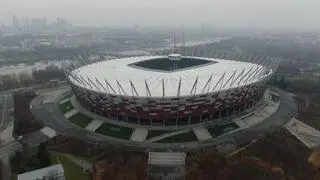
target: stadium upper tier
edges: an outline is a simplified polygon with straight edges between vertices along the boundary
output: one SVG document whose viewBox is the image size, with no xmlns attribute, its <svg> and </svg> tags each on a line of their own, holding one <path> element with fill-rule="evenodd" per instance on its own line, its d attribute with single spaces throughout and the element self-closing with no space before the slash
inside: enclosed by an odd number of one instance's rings
<svg viewBox="0 0 320 180">
<path fill-rule="evenodd" d="M 185 56 L 178 61 L 170 61 L 167 56 L 142 56 L 140 57 L 130 57 L 98 62 L 77 68 L 69 72 L 68 76 L 71 83 L 79 87 L 103 93 L 118 95 L 148 97 L 146 96 L 157 97 L 165 97 L 188 96 L 196 94 L 200 94 L 219 91 L 243 86 L 260 81 L 272 74 L 272 69 L 262 65 L 248 62 L 209 58 Z"/>
</svg>

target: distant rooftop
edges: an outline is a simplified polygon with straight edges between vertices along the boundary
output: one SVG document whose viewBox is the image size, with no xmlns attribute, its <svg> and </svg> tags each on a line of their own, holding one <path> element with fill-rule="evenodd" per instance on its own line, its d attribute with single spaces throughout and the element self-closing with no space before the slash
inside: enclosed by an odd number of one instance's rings
<svg viewBox="0 0 320 180">
<path fill-rule="evenodd" d="M 32 180 L 45 179 L 49 179 L 48 176 L 51 178 L 51 177 L 55 177 L 56 179 L 54 180 L 65 180 L 64 174 L 64 170 L 61 164 L 57 164 L 55 165 L 49 166 L 45 168 L 39 169 L 32 171 L 27 172 L 22 174 L 19 174 L 17 180 Z M 48 178 L 45 178 L 46 177 Z"/>
</svg>

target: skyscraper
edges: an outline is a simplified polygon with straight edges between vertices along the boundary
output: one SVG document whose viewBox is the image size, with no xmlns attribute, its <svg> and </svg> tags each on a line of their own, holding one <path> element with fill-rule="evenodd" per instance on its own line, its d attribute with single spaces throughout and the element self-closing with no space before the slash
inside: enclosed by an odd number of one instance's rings
<svg viewBox="0 0 320 180">
<path fill-rule="evenodd" d="M 18 28 L 19 30 L 20 26 L 18 18 L 15 16 L 13 16 L 12 23 L 13 28 L 17 30 Z"/>
</svg>

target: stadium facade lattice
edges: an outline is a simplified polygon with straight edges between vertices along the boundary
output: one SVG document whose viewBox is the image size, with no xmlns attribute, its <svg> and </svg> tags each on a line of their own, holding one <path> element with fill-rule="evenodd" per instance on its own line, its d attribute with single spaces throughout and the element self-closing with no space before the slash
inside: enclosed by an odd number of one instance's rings
<svg viewBox="0 0 320 180">
<path fill-rule="evenodd" d="M 118 58 L 93 62 L 85 61 L 81 60 L 72 66 L 66 69 L 66 75 L 73 91 L 78 101 L 83 107 L 92 112 L 97 114 L 114 120 L 149 126 L 156 126 L 160 127 L 175 126 L 177 127 L 207 122 L 216 122 L 226 119 L 230 119 L 235 116 L 247 113 L 262 99 L 267 86 L 267 81 L 273 74 L 277 67 L 277 61 L 273 58 L 256 55 L 232 54 L 212 52 L 204 54 L 204 57 L 193 53 L 183 55 L 177 54 L 132 57 Z"/>
</svg>

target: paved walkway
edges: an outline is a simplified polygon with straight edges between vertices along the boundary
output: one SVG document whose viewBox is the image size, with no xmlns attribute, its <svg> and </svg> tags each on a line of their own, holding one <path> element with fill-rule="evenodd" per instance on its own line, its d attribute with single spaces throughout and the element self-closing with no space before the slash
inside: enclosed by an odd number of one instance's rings
<svg viewBox="0 0 320 180">
<path fill-rule="evenodd" d="M 197 127 L 193 128 L 193 131 L 199 141 L 208 140 L 208 139 L 212 139 L 212 137 L 210 133 L 209 134 L 208 129 L 202 126 Z"/>
<path fill-rule="evenodd" d="M 246 128 L 262 122 L 263 121 L 267 119 L 278 110 L 280 103 L 275 103 L 268 100 L 267 100 L 266 104 L 265 104 L 260 108 L 257 109 L 253 112 L 236 119 L 233 121 L 241 128 Z"/>
<path fill-rule="evenodd" d="M 237 118 L 233 121 L 241 128 L 246 128 L 250 126 L 247 122 L 242 120 L 243 119 L 245 118 Z M 254 115 L 254 113 L 251 114 L 251 113 L 247 116 L 245 117 L 248 117 Z"/>
<path fill-rule="evenodd" d="M 103 123 L 102 121 L 96 119 L 94 120 L 88 124 L 85 128 L 87 130 L 95 132 Z"/>
<path fill-rule="evenodd" d="M 41 131 L 41 132 L 49 138 L 51 139 L 52 138 L 56 136 L 57 135 L 56 131 L 51 128 L 47 126 L 39 130 Z"/>
<path fill-rule="evenodd" d="M 146 128 L 135 128 L 134 132 L 132 133 L 131 138 L 130 140 L 132 141 L 141 142 L 145 141 L 148 134 L 148 129 Z"/>
<path fill-rule="evenodd" d="M 315 147 L 320 146 L 320 131 L 319 131 L 312 127 L 294 118 L 291 118 L 293 119 L 283 126 L 288 130 L 288 131 L 303 143 L 308 147 L 311 148 Z"/>
<path fill-rule="evenodd" d="M 63 100 L 58 103 L 61 104 L 62 104 L 70 100 L 70 98 L 65 98 L 67 99 L 63 99 Z"/>
<path fill-rule="evenodd" d="M 166 138 L 169 137 L 176 135 L 183 134 L 181 133 L 186 133 L 191 131 L 193 130 L 187 129 L 183 129 L 185 130 L 173 131 L 175 132 L 166 133 L 162 135 L 155 137 L 152 138 L 147 141 L 150 143 L 152 143 Z"/>
<path fill-rule="evenodd" d="M 73 109 L 71 110 L 64 114 L 64 115 L 67 119 L 79 112 L 78 109 Z"/>
</svg>

